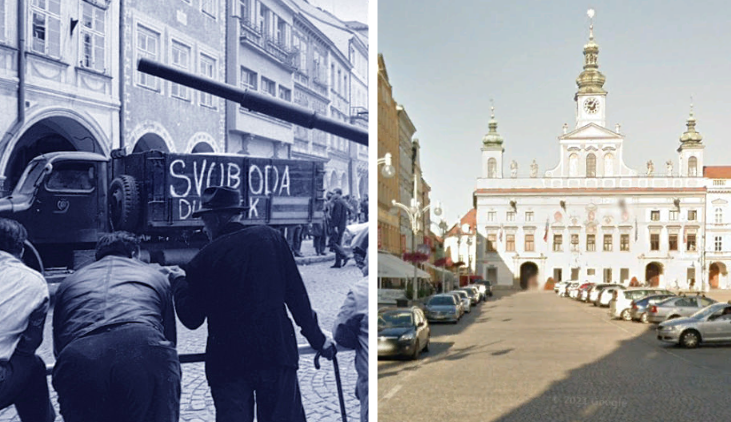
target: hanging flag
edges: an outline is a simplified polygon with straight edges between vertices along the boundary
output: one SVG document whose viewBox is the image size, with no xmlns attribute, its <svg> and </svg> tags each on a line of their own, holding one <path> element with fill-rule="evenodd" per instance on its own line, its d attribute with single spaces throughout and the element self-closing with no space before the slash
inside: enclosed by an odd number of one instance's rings
<svg viewBox="0 0 731 422">
<path fill-rule="evenodd" d="M 502 242 L 503 236 L 503 230 L 504 230 L 502 226 L 501 227 L 499 233 L 499 242 Z"/>
<path fill-rule="evenodd" d="M 687 244 L 687 229 L 684 225 L 683 232 L 683 243 L 686 244 Z"/>
<path fill-rule="evenodd" d="M 549 220 L 547 217 L 545 229 L 544 236 L 543 238 L 544 242 L 547 242 L 548 238 L 549 224 Z"/>
<path fill-rule="evenodd" d="M 637 242 L 638 238 L 638 223 L 636 218 L 635 220 L 635 242 Z"/>
</svg>

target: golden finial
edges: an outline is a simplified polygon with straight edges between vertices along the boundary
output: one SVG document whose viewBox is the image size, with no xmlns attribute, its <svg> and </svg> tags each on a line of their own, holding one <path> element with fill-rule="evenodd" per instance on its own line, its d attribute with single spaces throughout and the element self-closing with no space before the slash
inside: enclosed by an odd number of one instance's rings
<svg viewBox="0 0 731 422">
<path fill-rule="evenodd" d="M 493 120 L 495 116 L 494 113 L 494 108 L 495 110 L 493 99 L 490 99 L 491 105 L 490 110 L 491 108 L 491 117 Z"/>
<path fill-rule="evenodd" d="M 587 14 L 590 19 L 590 40 L 592 40 L 594 39 L 593 28 L 593 19 L 595 15 L 595 10 L 590 8 L 589 10 L 588 8 Z"/>
<path fill-rule="evenodd" d="M 690 116 L 692 117 L 694 116 L 693 105 L 693 98 L 691 95 L 690 100 Z"/>
</svg>

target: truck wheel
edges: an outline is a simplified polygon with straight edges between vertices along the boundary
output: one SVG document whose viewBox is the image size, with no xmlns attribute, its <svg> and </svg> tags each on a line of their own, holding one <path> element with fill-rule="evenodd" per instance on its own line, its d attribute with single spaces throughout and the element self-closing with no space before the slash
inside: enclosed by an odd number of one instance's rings
<svg viewBox="0 0 731 422">
<path fill-rule="evenodd" d="M 24 252 L 22 257 L 22 261 L 29 267 L 37 271 L 43 275 L 44 273 L 44 266 L 40 255 L 37 250 L 33 245 L 33 244 L 26 240 L 24 246 Z"/>
<path fill-rule="evenodd" d="M 123 175 L 116 178 L 111 182 L 108 195 L 109 216 L 112 230 L 119 230 L 132 231 L 136 229 L 138 225 L 140 212 L 140 193 L 138 185 L 134 177 L 127 175 Z"/>
</svg>

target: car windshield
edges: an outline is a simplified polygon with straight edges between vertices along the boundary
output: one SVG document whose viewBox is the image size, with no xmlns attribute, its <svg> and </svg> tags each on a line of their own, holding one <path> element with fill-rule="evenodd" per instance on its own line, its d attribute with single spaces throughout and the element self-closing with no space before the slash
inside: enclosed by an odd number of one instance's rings
<svg viewBox="0 0 731 422">
<path fill-rule="evenodd" d="M 453 292 L 458 295 L 462 298 L 468 298 L 468 296 L 466 292 L 462 291 L 455 291 L 457 292 Z"/>
<path fill-rule="evenodd" d="M 45 159 L 39 159 L 31 162 L 21 177 L 12 195 L 28 195 L 33 193 L 35 189 L 36 183 L 45 166 Z"/>
<path fill-rule="evenodd" d="M 413 326 L 413 318 L 411 312 L 405 311 L 392 311 L 379 314 L 379 318 L 378 323 L 379 327 L 384 328 L 407 327 Z"/>
<path fill-rule="evenodd" d="M 698 311 L 690 316 L 691 318 L 698 319 L 703 319 L 718 311 L 722 310 L 724 307 L 729 306 L 726 304 L 716 303 L 703 308 Z"/>
<path fill-rule="evenodd" d="M 430 299 L 428 303 L 429 306 L 435 306 L 454 305 L 454 297 L 452 296 L 435 296 Z"/>
</svg>

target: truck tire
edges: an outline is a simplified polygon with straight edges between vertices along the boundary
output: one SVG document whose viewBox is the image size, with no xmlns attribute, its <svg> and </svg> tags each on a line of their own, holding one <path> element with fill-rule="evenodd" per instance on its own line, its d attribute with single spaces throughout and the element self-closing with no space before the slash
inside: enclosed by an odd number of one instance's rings
<svg viewBox="0 0 731 422">
<path fill-rule="evenodd" d="M 138 184 L 134 177 L 127 175 L 123 175 L 116 178 L 111 182 L 108 194 L 109 217 L 112 230 L 118 230 L 133 231 L 137 228 L 139 221 L 141 207 L 140 200 L 140 192 Z"/>
<path fill-rule="evenodd" d="M 24 244 L 24 252 L 22 258 L 23 262 L 29 267 L 37 271 L 43 275 L 45 269 L 41 258 L 39 253 L 32 243 L 31 244 L 27 239 Z"/>
</svg>

